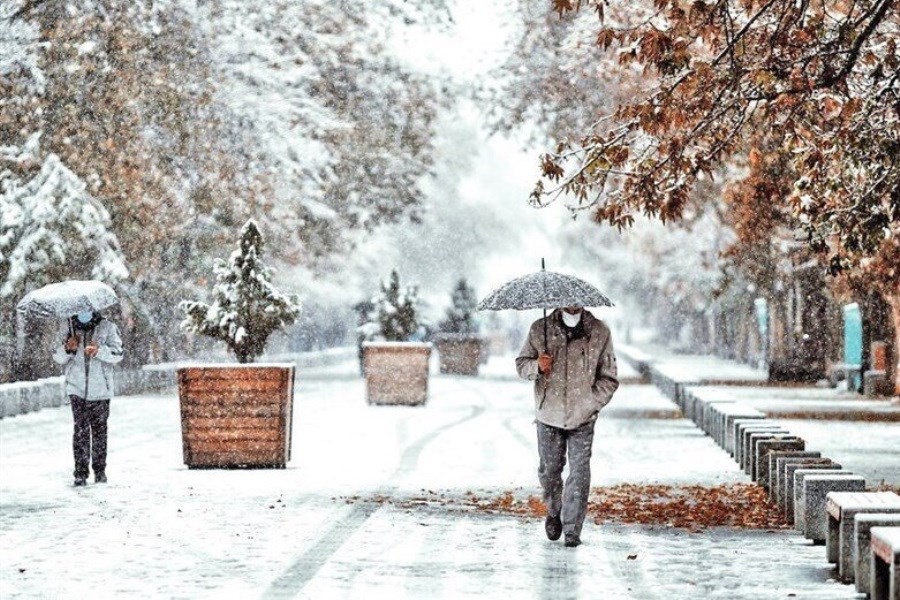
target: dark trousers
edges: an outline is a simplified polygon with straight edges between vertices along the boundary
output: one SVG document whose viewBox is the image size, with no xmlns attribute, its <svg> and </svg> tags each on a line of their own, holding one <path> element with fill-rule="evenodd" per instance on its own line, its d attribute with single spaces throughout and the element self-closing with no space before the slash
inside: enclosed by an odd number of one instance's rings
<svg viewBox="0 0 900 600">
<path fill-rule="evenodd" d="M 110 408 L 110 400 L 87 401 L 77 396 L 70 395 L 70 399 L 74 422 L 73 449 L 75 464 L 74 478 L 87 478 L 89 473 L 89 460 L 95 474 L 105 472 L 107 451 L 107 424 Z"/>
<path fill-rule="evenodd" d="M 537 421 L 537 433 L 540 462 L 539 471 L 539 479 L 543 489 L 544 499 L 549 515 L 560 516 L 564 531 L 571 531 L 580 535 L 586 514 L 591 478 L 590 462 L 595 421 L 591 421 L 573 430 L 560 429 Z M 562 472 L 565 465 L 567 452 L 569 461 L 569 474 L 563 487 Z"/>
</svg>

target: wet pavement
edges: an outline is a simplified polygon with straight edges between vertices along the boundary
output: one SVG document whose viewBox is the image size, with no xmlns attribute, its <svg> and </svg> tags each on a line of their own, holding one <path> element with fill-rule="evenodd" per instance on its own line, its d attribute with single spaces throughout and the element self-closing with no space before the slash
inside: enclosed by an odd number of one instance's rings
<svg viewBox="0 0 900 600">
<path fill-rule="evenodd" d="M 834 583 L 821 546 L 811 546 L 793 532 L 718 528 L 695 533 L 664 526 L 585 523 L 582 546 L 573 550 L 544 538 L 541 520 L 369 502 L 346 502 L 347 497 L 410 497 L 425 491 L 461 497 L 468 493 L 538 494 L 536 445 L 529 384 L 515 379 L 509 360 L 489 364 L 481 378 L 432 375 L 429 402 L 425 407 L 367 407 L 363 383 L 352 364 L 298 372 L 292 461 L 285 470 L 188 470 L 182 463 L 178 401 L 175 394 L 116 398 L 110 421 L 109 484 L 71 488 L 71 418 L 67 406 L 0 421 L 0 598 L 142 597 L 147 598 L 443 598 L 478 597 L 533 598 L 855 598 L 851 587 Z M 717 485 L 749 481 L 732 460 L 650 385 L 624 384 L 597 424 L 592 470 L 595 484 L 644 483 Z"/>
</svg>

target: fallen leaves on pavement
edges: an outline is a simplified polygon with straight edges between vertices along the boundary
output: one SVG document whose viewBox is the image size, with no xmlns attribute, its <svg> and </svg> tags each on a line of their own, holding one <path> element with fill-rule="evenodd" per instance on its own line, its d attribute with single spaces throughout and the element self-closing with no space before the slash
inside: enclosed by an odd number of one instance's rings
<svg viewBox="0 0 900 600">
<path fill-rule="evenodd" d="M 655 525 L 696 530 L 719 526 L 759 529 L 785 529 L 787 525 L 774 506 L 767 501 L 767 495 L 761 487 L 753 484 L 741 484 L 714 486 L 622 485 L 592 488 L 588 506 L 588 517 L 598 523 L 625 523 Z M 343 502 L 352 503 L 363 501 L 389 505 L 408 510 L 425 508 L 530 518 L 543 518 L 546 514 L 546 509 L 541 499 L 533 495 L 526 496 L 508 491 L 500 493 L 482 492 L 478 494 L 470 491 L 461 495 L 422 490 L 422 494 L 400 498 L 378 495 L 367 498 L 342 497 Z"/>
</svg>

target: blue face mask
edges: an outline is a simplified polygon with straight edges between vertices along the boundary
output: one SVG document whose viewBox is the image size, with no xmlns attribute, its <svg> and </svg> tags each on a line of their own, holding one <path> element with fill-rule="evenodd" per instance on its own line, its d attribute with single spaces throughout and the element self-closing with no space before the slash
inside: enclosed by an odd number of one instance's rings
<svg viewBox="0 0 900 600">
<path fill-rule="evenodd" d="M 80 323 L 85 324 L 89 323 L 93 318 L 93 312 L 88 311 L 86 312 L 81 312 L 76 315 L 76 318 Z"/>
</svg>

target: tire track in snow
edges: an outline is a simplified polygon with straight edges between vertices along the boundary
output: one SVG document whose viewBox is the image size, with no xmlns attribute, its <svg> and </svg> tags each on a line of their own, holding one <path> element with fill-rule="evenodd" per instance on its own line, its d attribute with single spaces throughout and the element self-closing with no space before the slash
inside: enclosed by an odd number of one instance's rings
<svg viewBox="0 0 900 600">
<path fill-rule="evenodd" d="M 295 597 L 341 547 L 382 506 L 375 504 L 361 503 L 354 506 L 347 516 L 330 527 L 316 544 L 304 553 L 277 578 L 273 581 L 261 597 L 265 600 Z M 441 426 L 420 438 L 404 450 L 397 468 L 389 477 L 390 481 L 414 471 L 424 449 L 446 431 L 477 418 L 486 411 L 485 396 L 478 388 L 471 387 L 469 391 L 474 391 L 481 401 L 480 405 L 472 406 L 468 415 Z M 390 496 L 397 488 L 392 485 L 376 490 L 373 495 Z"/>
</svg>

